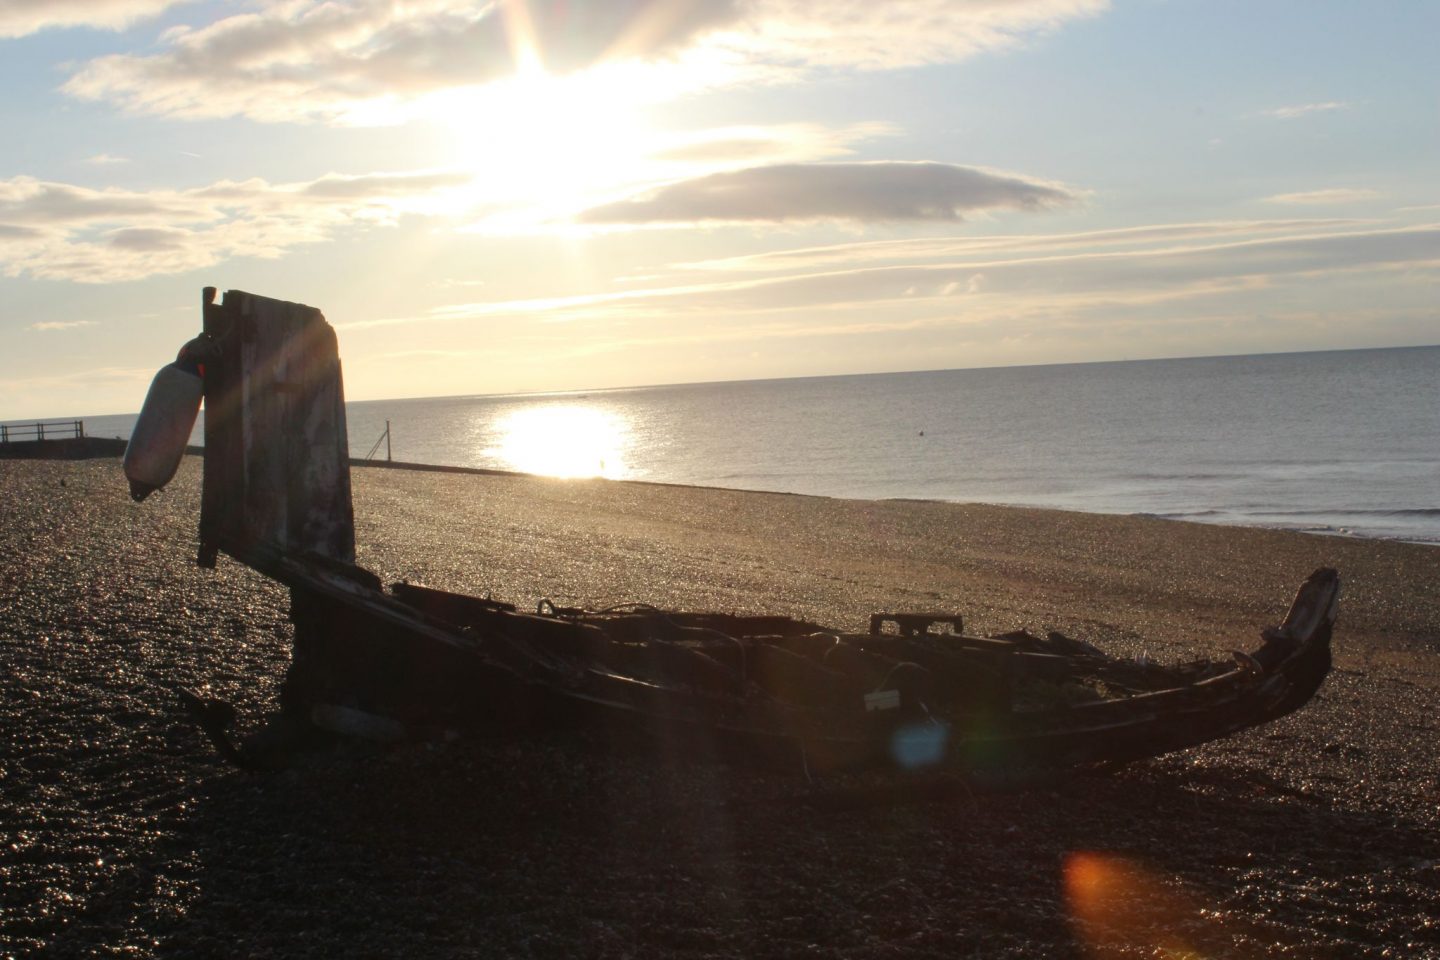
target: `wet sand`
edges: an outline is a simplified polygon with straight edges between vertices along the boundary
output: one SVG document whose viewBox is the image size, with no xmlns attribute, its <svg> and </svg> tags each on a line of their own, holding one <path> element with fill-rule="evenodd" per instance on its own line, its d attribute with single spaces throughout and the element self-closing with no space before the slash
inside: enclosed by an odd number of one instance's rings
<svg viewBox="0 0 1440 960">
<path fill-rule="evenodd" d="M 516 601 L 603 605 L 635 600 L 694 608 L 779 612 L 860 630 L 872 609 L 957 609 L 975 632 L 1053 628 L 1121 651 L 1170 660 L 1258 645 L 1257 629 L 1281 618 L 1298 583 L 1317 566 L 1337 566 L 1346 582 L 1333 674 L 1312 705 L 1275 725 L 1194 751 L 1010 796 L 947 791 L 894 799 L 868 782 L 816 781 L 606 750 L 582 736 L 331 750 L 280 774 L 252 775 L 224 766 L 181 712 L 173 690 L 181 685 L 235 702 L 248 728 L 273 708 L 290 649 L 284 590 L 226 559 L 212 572 L 193 565 L 200 461 L 190 456 L 172 487 L 141 506 L 129 502 L 116 460 L 0 464 L 0 956 L 852 957 L 1081 956 L 1326 957 L 1440 957 L 1440 549 L 1135 518 L 933 503 L 867 502 L 631 484 L 356 469 L 355 498 L 361 562 L 383 575 Z"/>
</svg>

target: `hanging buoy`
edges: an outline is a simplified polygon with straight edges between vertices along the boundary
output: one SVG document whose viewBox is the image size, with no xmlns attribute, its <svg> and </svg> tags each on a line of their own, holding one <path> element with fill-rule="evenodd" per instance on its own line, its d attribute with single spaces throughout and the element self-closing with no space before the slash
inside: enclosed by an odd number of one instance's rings
<svg viewBox="0 0 1440 960">
<path fill-rule="evenodd" d="M 202 370 L 197 361 L 191 357 L 187 344 L 175 361 L 161 368 L 153 380 L 125 451 L 123 464 L 133 500 L 140 502 L 152 492 L 165 486 L 175 475 L 195 424 L 203 394 Z"/>
</svg>

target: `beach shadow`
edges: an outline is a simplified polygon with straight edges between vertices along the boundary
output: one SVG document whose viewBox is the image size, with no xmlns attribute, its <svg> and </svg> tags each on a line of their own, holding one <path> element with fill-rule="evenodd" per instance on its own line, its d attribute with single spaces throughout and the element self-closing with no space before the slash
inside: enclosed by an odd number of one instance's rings
<svg viewBox="0 0 1440 960">
<path fill-rule="evenodd" d="M 125 902 L 144 905 L 124 923 L 155 954 L 278 956 L 664 956 L 953 955 L 1084 957 L 1174 942 L 1204 957 L 1259 956 L 1263 945 L 1359 952 L 1410 943 L 1440 947 L 1440 934 L 1423 923 L 1435 895 L 1440 842 L 1420 827 L 1379 815 L 1335 809 L 1243 767 L 1142 764 L 1111 778 L 1076 778 L 1053 787 L 997 796 L 930 789 L 913 802 L 845 803 L 854 785 L 757 775 L 713 764 L 672 764 L 596 749 L 582 738 L 536 738 L 430 748 L 325 754 L 280 774 L 250 775 L 209 765 L 193 808 L 128 879 L 54 938 L 58 954 L 118 941 Z"/>
</svg>

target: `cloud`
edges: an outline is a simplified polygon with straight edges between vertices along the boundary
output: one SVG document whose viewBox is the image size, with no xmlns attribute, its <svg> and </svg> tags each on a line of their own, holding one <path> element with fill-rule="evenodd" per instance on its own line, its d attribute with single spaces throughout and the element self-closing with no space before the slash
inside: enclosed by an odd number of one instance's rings
<svg viewBox="0 0 1440 960">
<path fill-rule="evenodd" d="M 29 330 L 46 332 L 85 327 L 98 325 L 98 321 L 92 320 L 79 320 L 75 321 L 59 321 L 39 322 L 29 325 Z"/>
<path fill-rule="evenodd" d="M 776 222 L 818 220 L 874 222 L 963 220 L 963 213 L 986 209 L 1044 209 L 1077 201 L 1077 193 L 1059 185 L 975 168 L 929 162 L 869 162 L 865 163 L 780 164 L 719 173 L 668 185 L 648 194 L 596 207 L 581 213 L 576 219 L 581 223 L 637 225 L 718 222 Z"/>
<path fill-rule="evenodd" d="M 129 159 L 124 157 L 116 156 L 106 153 L 102 153 L 86 158 L 84 162 L 91 165 L 104 166 L 128 163 Z"/>
<path fill-rule="evenodd" d="M 738 138 L 766 144 L 772 157 L 813 159 L 848 153 L 853 140 L 889 132 L 887 125 L 863 123 L 832 129 L 811 123 L 738 128 L 644 138 L 630 152 L 603 157 L 591 150 L 588 165 L 576 166 L 565 151 L 537 151 L 504 158 L 499 166 L 353 174 L 331 173 L 303 182 L 272 183 L 259 179 L 218 181 L 187 189 L 134 190 L 90 187 L 23 176 L 0 180 L 0 275 L 105 283 L 191 270 L 237 256 L 274 258 L 297 246 L 324 241 L 346 231 L 393 224 L 406 215 L 434 217 L 484 233 L 530 233 L 569 229 L 571 215 L 622 189 L 713 169 L 720 159 L 653 160 L 653 154 L 673 147 L 710 145 Z"/>
<path fill-rule="evenodd" d="M 919 238 L 859 242 L 775 251 L 676 265 L 673 269 L 682 273 L 713 271 L 759 273 L 900 261 L 924 263 L 975 255 L 1029 257 L 1047 251 L 1088 248 L 1152 246 L 1159 243 L 1194 242 L 1335 230 L 1373 225 L 1375 221 L 1331 218 L 1248 221 L 1220 221 L 1140 226 L 1074 233 L 1035 235 L 1030 234 Z"/>
<path fill-rule="evenodd" d="M 466 185 L 472 180 L 472 175 L 453 171 L 443 171 L 431 173 L 374 174 L 355 176 L 329 174 L 304 186 L 300 192 L 309 197 L 344 200 L 364 200 L 378 195 L 394 197 L 422 195 Z"/>
<path fill-rule="evenodd" d="M 59 183 L 38 181 L 26 176 L 0 181 L 0 221 L 13 225 L 36 224 L 53 225 L 129 219 L 192 218 L 209 216 L 181 198 L 180 194 L 169 192 L 140 193 L 116 190 L 98 190 Z"/>
<path fill-rule="evenodd" d="M 246 116 L 263 121 L 397 122 L 424 110 L 431 94 L 479 87 L 511 76 L 533 62 L 560 76 L 610 67 L 650 71 L 628 87 L 634 95 L 662 99 L 720 85 L 793 80 L 834 69 L 878 70 L 959 60 L 984 51 L 1011 47 L 1077 18 L 1096 15 L 1107 7 L 1105 0 L 1015 0 L 961 4 L 948 0 L 895 0 L 881 5 L 863 0 L 632 0 L 622 3 L 474 3 L 469 0 L 418 0 L 403 4 L 374 0 L 293 0 L 222 18 L 202 28 L 180 27 L 167 32 L 157 53 L 105 55 L 78 66 L 63 88 L 74 97 L 117 103 L 138 112 L 184 117 Z"/>
<path fill-rule="evenodd" d="M 98 284 L 202 268 L 235 256 L 274 258 L 299 245 L 324 241 L 342 229 L 395 223 L 407 214 L 430 214 L 457 206 L 456 191 L 463 192 L 471 177 L 444 170 L 350 176 L 332 174 L 304 183 L 272 184 L 263 180 L 221 181 L 194 189 L 138 191 L 97 189 L 20 177 L 0 181 L 0 273 Z"/>
<path fill-rule="evenodd" d="M 787 65 L 795 72 L 808 68 L 879 70 L 958 61 L 987 51 L 1010 48 L 1073 20 L 1098 15 L 1110 6 L 1105 0 L 1014 0 L 1010 2 L 957 3 L 952 0 L 894 0 L 885 4 L 866 0 L 760 0 L 749 6 L 748 30 L 723 39 L 746 54 L 751 62 L 773 67 Z"/>
<path fill-rule="evenodd" d="M 1286 106 L 1262 111 L 1261 115 L 1279 119 L 1293 119 L 1318 113 L 1331 112 L 1348 109 L 1353 105 L 1347 101 L 1329 101 L 1325 102 Z"/>
<path fill-rule="evenodd" d="M 900 130 L 891 124 L 880 122 L 863 122 L 840 127 L 828 127 L 812 123 L 796 123 L 761 126 L 724 127 L 666 137 L 651 150 L 651 158 L 662 164 L 672 164 L 691 169 L 700 168 L 720 169 L 783 162 L 802 162 L 851 154 L 853 144 L 857 141 L 896 135 Z"/>
<path fill-rule="evenodd" d="M 5 0 L 0 6 L 0 38 L 22 37 L 47 28 L 86 27 L 120 30 L 138 21 L 152 17 L 187 0 Z"/>
<path fill-rule="evenodd" d="M 526 390 L 627 385 L 639 369 L 660 370 L 669 382 L 821 374 L 846 370 L 913 369 L 1138 357 L 1352 347 L 1433 342 L 1435 285 L 1440 276 L 1440 225 L 1405 229 L 1356 221 L 1316 220 L 1204 224 L 1156 224 L 1131 230 L 1018 237 L 992 236 L 933 238 L 954 245 L 949 254 L 904 241 L 773 251 L 763 270 L 679 268 L 683 279 L 656 275 L 545 298 L 511 299 L 481 291 L 457 291 L 454 303 L 341 324 L 348 343 L 381 345 L 395 337 L 360 333 L 358 328 L 405 324 L 406 351 L 474 351 L 506 361 L 489 365 L 490 390 Z M 428 355 L 366 367 L 357 389 L 378 396 L 390 391 L 409 363 L 417 391 L 473 393 L 474 365 Z"/>
<path fill-rule="evenodd" d="M 425 0 L 404 4 L 372 0 L 299 0 L 224 18 L 202 28 L 179 27 L 166 34 L 164 51 L 153 55 L 112 55 L 89 61 L 72 76 L 63 89 L 79 98 L 114 100 L 135 111 L 189 117 L 244 115 L 266 121 L 350 119 L 367 105 L 409 100 L 437 91 L 488 83 L 512 75 L 534 55 L 549 72 L 569 73 L 595 65 L 607 56 L 662 57 L 737 15 L 734 4 L 725 0 L 641 0 L 627 4 L 476 3 L 458 0 Z"/>
<path fill-rule="evenodd" d="M 1263 198 L 1263 202 L 1288 205 L 1335 205 L 1360 203 L 1380 198 L 1382 194 L 1372 189 L 1354 188 L 1332 188 L 1312 191 L 1280 194 Z"/>
<path fill-rule="evenodd" d="M 832 127 L 811 123 L 716 128 L 672 133 L 612 126 L 604 122 L 604 103 L 589 111 L 582 102 L 575 124 L 535 124 L 513 136 L 489 136 L 483 147 L 459 151 L 456 160 L 477 173 L 472 190 L 479 216 L 461 229 L 468 233 L 511 236 L 556 233 L 594 233 L 595 227 L 578 225 L 575 218 L 596 206 L 622 198 L 638 199 L 642 192 L 728 170 L 740 165 L 755 167 L 843 159 L 853 154 L 856 141 L 893 134 L 890 124 L 864 122 Z"/>
<path fill-rule="evenodd" d="M 545 322 L 675 323 L 701 318 L 732 323 L 745 316 L 815 317 L 829 311 L 873 312 L 881 305 L 905 315 L 966 314 L 972 311 L 1070 311 L 1089 305 L 1148 305 L 1254 292 L 1285 281 L 1367 271 L 1377 272 L 1440 266 L 1440 227 L 1309 233 L 1298 230 L 1288 235 L 1230 242 L 1175 245 L 1159 242 L 1128 250 L 1103 249 L 1048 255 L 1042 243 L 1007 260 L 972 256 L 933 263 L 873 265 L 862 258 L 856 266 L 797 271 L 776 277 L 732 279 L 553 298 L 452 304 L 422 316 L 356 324 L 364 326 L 421 321 L 527 320 Z"/>
<path fill-rule="evenodd" d="M 107 366 L 93 369 L 68 369 L 65 373 L 39 375 L 22 378 L 9 378 L 0 380 L 0 395 L 21 399 L 30 394 L 55 388 L 66 388 L 72 391 L 69 396 L 85 396 L 89 393 L 75 393 L 75 389 L 92 392 L 117 385 L 143 384 L 152 379 L 155 373 L 154 367 L 129 367 Z"/>
<path fill-rule="evenodd" d="M 115 230 L 106 235 L 106 243 L 115 248 L 140 252 L 183 250 L 189 242 L 193 242 L 194 234 L 190 231 L 180 229 L 155 227 L 147 228 L 132 227 Z"/>
</svg>

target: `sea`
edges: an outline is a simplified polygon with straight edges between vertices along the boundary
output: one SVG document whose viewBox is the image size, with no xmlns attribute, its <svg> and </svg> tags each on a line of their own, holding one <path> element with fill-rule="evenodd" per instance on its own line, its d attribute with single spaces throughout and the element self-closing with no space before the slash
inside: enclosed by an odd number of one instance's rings
<svg viewBox="0 0 1440 960">
<path fill-rule="evenodd" d="M 1440 544 L 1440 346 L 993 368 L 672 385 L 541 394 L 461 396 L 349 402 L 347 408 L 352 456 L 508 470 L 562 477 L 597 477 L 865 499 L 910 499 L 1034 506 Z M 127 437 L 135 416 L 84 418 L 90 435 Z"/>
</svg>

